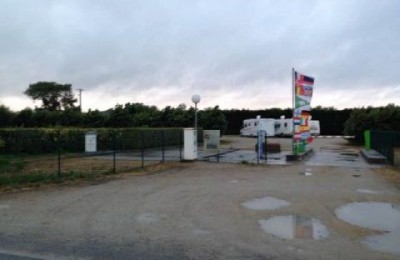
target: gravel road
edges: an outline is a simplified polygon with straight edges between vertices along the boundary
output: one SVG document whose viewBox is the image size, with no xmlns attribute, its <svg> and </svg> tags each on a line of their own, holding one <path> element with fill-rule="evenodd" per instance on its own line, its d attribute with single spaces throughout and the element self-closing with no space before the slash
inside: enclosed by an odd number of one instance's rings
<svg viewBox="0 0 400 260">
<path fill-rule="evenodd" d="M 149 175 L 137 176 L 124 175 L 115 180 L 99 181 L 71 186 L 57 186 L 0 194 L 0 258 L 5 259 L 396 259 L 397 255 L 371 250 L 360 242 L 365 237 L 379 232 L 347 224 L 336 217 L 335 209 L 347 203 L 358 201 L 375 201 L 393 203 L 400 203 L 400 190 L 380 175 L 381 169 L 358 164 L 352 166 L 311 165 L 301 162 L 283 166 L 273 165 L 251 165 L 196 162 L 181 164 L 175 168 Z M 259 220 L 289 215 L 310 217 L 319 220 L 330 233 L 324 239 L 285 239 L 266 233 L 261 229 Z M 263 197 L 271 197 L 289 202 L 286 206 L 274 209 L 256 210 L 244 207 L 243 203 Z M 316 153 L 331 148 L 343 147 L 346 151 L 359 149 L 348 146 L 341 140 L 328 140 L 320 139 L 315 144 Z M 244 146 L 252 139 L 233 138 L 224 145 Z M 358 192 L 361 190 L 382 191 L 378 193 Z"/>
</svg>

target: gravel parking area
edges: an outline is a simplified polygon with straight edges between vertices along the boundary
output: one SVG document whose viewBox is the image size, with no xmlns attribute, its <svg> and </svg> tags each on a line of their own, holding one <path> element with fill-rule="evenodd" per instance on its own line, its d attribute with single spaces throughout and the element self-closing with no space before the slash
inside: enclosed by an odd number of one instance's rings
<svg viewBox="0 0 400 260">
<path fill-rule="evenodd" d="M 322 159 L 285 165 L 262 165 L 231 163 L 209 163 L 205 162 L 183 163 L 172 169 L 149 175 L 135 176 L 124 175 L 115 180 L 70 186 L 59 186 L 0 194 L 0 258 L 13 259 L 210 259 L 399 259 L 400 253 L 373 249 L 363 242 L 367 237 L 385 234 L 385 231 L 371 229 L 351 224 L 338 218 L 337 209 L 352 202 L 380 202 L 395 206 L 400 204 L 400 190 L 383 176 L 382 172 L 391 171 L 390 167 L 370 167 L 357 156 L 358 147 L 349 146 L 342 139 L 317 139 L 313 145 L 317 156 L 327 151 L 333 159 L 321 164 Z M 255 140 L 250 138 L 224 137 L 224 146 L 246 149 L 254 147 Z M 285 147 L 290 147 L 290 139 L 275 139 Z M 391 243 L 400 249 L 400 239 Z M 283 222 L 279 221 L 278 217 L 283 217 Z"/>
</svg>

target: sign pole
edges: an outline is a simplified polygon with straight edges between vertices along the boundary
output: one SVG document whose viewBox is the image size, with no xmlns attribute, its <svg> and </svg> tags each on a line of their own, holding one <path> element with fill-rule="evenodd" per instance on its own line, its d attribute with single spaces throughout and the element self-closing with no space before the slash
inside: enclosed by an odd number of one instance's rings
<svg viewBox="0 0 400 260">
<path fill-rule="evenodd" d="M 295 128 L 295 120 L 294 122 L 295 114 L 295 71 L 293 67 L 292 69 L 292 105 L 293 109 L 292 114 L 292 153 L 295 154 L 296 154 L 294 138 Z"/>
</svg>

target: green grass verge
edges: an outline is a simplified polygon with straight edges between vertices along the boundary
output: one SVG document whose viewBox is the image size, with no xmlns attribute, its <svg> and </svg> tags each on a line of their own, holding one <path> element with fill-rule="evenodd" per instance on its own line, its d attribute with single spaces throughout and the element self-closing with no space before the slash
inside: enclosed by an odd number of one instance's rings
<svg viewBox="0 0 400 260">
<path fill-rule="evenodd" d="M 113 174 L 111 171 L 95 172 L 90 173 L 77 171 L 71 171 L 67 172 L 63 172 L 60 177 L 55 173 L 42 172 L 26 173 L 16 173 L 0 174 L 0 186 L 7 186 L 18 187 L 19 185 L 30 184 L 38 184 L 59 183 L 67 181 L 86 180 L 94 180 L 102 176 Z"/>
<path fill-rule="evenodd" d="M 19 156 L 4 155 L 0 155 L 0 173 L 9 173 L 18 172 L 22 170 L 24 168 L 25 164 L 23 157 Z"/>
</svg>

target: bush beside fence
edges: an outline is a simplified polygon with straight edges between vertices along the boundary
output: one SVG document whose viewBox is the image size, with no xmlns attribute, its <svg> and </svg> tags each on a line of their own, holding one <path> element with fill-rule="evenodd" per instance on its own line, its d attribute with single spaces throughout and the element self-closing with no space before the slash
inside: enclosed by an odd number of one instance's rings
<svg viewBox="0 0 400 260">
<path fill-rule="evenodd" d="M 386 157 L 388 161 L 392 164 L 394 163 L 394 147 L 400 147 L 400 132 L 394 131 L 385 131 L 371 130 L 371 148 L 372 148 L 379 152 Z"/>
<path fill-rule="evenodd" d="M 101 128 L 99 129 L 0 129 L 0 186 L 26 183 L 59 181 L 78 178 L 85 178 L 128 171 L 170 161 L 181 161 L 183 145 L 183 128 L 127 128 L 111 129 Z M 88 131 L 95 131 L 97 135 L 97 152 L 85 152 L 85 136 Z M 202 137 L 201 129 L 198 137 Z M 200 143 L 202 138 L 198 138 Z"/>
<path fill-rule="evenodd" d="M 0 148 L 0 153 L 7 154 L 39 154 L 54 153 L 60 146 L 64 152 L 84 152 L 85 146 L 85 133 L 89 131 L 95 131 L 97 134 L 97 147 L 99 151 L 111 150 L 115 148 L 119 150 L 129 150 L 154 148 L 163 146 L 177 146 L 183 143 L 182 136 L 183 129 L 179 128 L 131 128 L 109 129 L 105 128 L 91 129 L 48 129 L 44 128 L 32 129 L 27 129 L 0 129 L 0 138 L 3 144 Z M 199 137 L 203 136 L 199 133 Z"/>
</svg>

